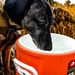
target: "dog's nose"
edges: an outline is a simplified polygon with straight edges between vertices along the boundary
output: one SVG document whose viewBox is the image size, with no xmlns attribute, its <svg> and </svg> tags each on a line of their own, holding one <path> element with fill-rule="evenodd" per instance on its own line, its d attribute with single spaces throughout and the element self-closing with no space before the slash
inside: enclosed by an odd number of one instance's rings
<svg viewBox="0 0 75 75">
<path fill-rule="evenodd" d="M 45 50 L 49 51 L 52 50 L 52 44 L 50 45 L 45 47 Z"/>
</svg>

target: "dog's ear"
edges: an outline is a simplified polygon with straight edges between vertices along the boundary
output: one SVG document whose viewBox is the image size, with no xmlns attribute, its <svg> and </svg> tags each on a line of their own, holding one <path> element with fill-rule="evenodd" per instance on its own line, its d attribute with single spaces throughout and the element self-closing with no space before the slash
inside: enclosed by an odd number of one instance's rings
<svg viewBox="0 0 75 75">
<path fill-rule="evenodd" d="M 45 2 L 45 3 L 47 7 L 47 12 L 49 19 L 50 24 L 53 24 L 54 23 L 54 19 L 52 10 L 49 4 L 47 3 L 49 2 Z"/>
<path fill-rule="evenodd" d="M 53 15 L 52 10 L 47 0 L 41 0 L 44 6 L 44 8 L 45 8 L 48 15 L 50 25 L 54 23 L 54 19 Z"/>
</svg>

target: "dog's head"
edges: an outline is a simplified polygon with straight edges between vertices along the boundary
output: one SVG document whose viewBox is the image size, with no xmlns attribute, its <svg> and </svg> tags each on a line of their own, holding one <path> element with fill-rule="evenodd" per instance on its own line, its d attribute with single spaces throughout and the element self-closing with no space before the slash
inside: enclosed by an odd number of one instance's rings
<svg viewBox="0 0 75 75">
<path fill-rule="evenodd" d="M 53 22 L 53 15 L 50 7 L 46 1 L 42 0 L 34 0 L 34 1 L 27 13 L 25 13 L 24 20 L 23 18 L 22 23 L 23 27 L 24 27 L 28 30 L 30 35 L 31 35 L 32 39 L 38 48 L 42 49 L 43 50 L 51 50 L 52 48 L 52 42 L 50 32 L 50 27 Z"/>
</svg>

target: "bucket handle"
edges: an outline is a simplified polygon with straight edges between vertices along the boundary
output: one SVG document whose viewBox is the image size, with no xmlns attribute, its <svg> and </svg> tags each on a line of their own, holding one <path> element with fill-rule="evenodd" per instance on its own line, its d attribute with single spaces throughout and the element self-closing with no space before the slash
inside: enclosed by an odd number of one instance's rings
<svg viewBox="0 0 75 75">
<path fill-rule="evenodd" d="M 14 65 L 15 65 L 17 71 L 20 75 L 24 75 L 25 74 L 25 75 L 32 75 L 27 70 L 31 71 L 33 73 L 33 75 L 38 75 L 37 71 L 32 66 L 30 66 L 18 60 L 18 59 L 15 58 L 13 60 L 14 61 Z M 25 68 L 25 69 L 22 69 L 22 68 Z M 23 67 L 21 68 L 21 67 Z M 26 69 L 26 70 L 25 70 Z"/>
</svg>

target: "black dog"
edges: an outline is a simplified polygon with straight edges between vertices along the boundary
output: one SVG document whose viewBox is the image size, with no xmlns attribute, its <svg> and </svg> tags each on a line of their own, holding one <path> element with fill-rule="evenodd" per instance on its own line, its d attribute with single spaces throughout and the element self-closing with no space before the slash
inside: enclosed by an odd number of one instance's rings
<svg viewBox="0 0 75 75">
<path fill-rule="evenodd" d="M 6 2 L 4 8 L 11 19 L 17 23 L 22 24 L 22 26 L 28 30 L 30 35 L 31 35 L 32 38 L 34 43 L 35 43 L 37 47 L 43 50 L 51 50 L 52 48 L 52 42 L 50 32 L 50 27 L 54 20 L 53 19 L 53 15 L 51 9 L 46 0 L 6 0 Z M 11 4 L 13 5 L 10 5 Z"/>
</svg>

